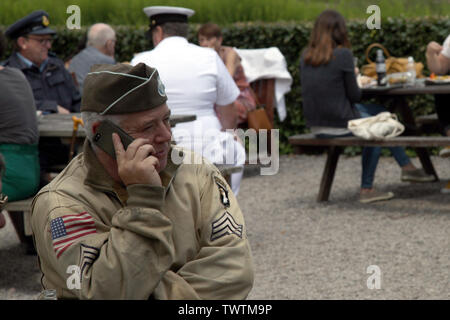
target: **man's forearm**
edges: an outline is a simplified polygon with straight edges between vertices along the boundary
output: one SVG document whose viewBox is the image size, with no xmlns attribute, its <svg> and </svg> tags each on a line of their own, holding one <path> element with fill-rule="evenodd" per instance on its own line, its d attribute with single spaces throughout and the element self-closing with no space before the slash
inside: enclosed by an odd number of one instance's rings
<svg viewBox="0 0 450 320">
<path fill-rule="evenodd" d="M 427 61 L 427 65 L 430 71 L 438 75 L 442 75 L 447 73 L 449 68 L 449 64 L 448 60 L 450 60 L 441 54 L 429 53 L 427 51 L 426 57 Z"/>
<path fill-rule="evenodd" d="M 234 103 L 232 103 L 226 106 L 218 106 L 217 111 L 219 120 L 222 126 L 222 129 L 226 130 L 227 129 L 235 129 L 237 124 L 237 114 L 234 105 Z"/>
</svg>

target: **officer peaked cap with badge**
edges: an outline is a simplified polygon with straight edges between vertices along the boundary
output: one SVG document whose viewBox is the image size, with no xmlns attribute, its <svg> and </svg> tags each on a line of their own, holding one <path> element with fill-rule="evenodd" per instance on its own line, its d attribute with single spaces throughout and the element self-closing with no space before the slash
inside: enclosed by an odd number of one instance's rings
<svg viewBox="0 0 450 320">
<path fill-rule="evenodd" d="M 50 24 L 48 12 L 42 10 L 38 10 L 33 12 L 17 21 L 8 27 L 4 35 L 11 39 L 16 39 L 22 36 L 29 35 L 27 34 L 44 35 L 50 34 L 53 35 L 57 33 L 48 27 L 49 23 Z"/>
<path fill-rule="evenodd" d="M 143 9 L 144 13 L 149 17 L 150 21 L 150 26 L 149 24 L 150 29 L 168 22 L 181 22 L 188 23 L 188 18 L 192 16 L 195 12 L 194 10 L 186 8 L 181 7 L 161 6 L 150 6 Z"/>
<path fill-rule="evenodd" d="M 81 106 L 81 112 L 96 112 L 102 114 L 122 114 L 138 112 L 156 108 L 166 103 L 167 99 L 164 86 L 156 69 L 148 66 L 144 63 L 140 63 L 135 66 L 119 63 L 114 65 L 106 64 L 95 64 L 85 78 Z"/>
</svg>

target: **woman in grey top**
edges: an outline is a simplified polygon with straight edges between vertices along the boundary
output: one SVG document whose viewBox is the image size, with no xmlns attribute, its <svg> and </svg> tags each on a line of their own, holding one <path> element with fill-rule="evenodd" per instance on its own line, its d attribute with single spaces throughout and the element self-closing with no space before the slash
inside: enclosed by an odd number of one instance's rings
<svg viewBox="0 0 450 320">
<path fill-rule="evenodd" d="M 37 125 L 36 109 L 32 91 L 30 86 L 24 75 L 19 69 L 0 66 L 0 153 L 3 156 L 6 167 L 2 179 L 2 188 L 1 192 L 7 196 L 9 201 L 13 201 L 25 199 L 35 195 L 38 190 L 40 178 L 40 172 L 38 146 L 39 137 Z M 0 32 L 0 56 L 2 55 L 5 42 Z M 0 227 L 4 223 L 4 219 L 0 218 Z"/>
<path fill-rule="evenodd" d="M 319 15 L 315 22 L 308 46 L 301 55 L 300 66 L 300 78 L 302 87 L 303 107 L 303 113 L 305 117 L 307 126 L 319 137 L 335 137 L 351 135 L 347 128 L 348 121 L 356 118 L 373 116 L 386 110 L 383 106 L 371 104 L 361 104 L 357 103 L 361 98 L 361 91 L 357 83 L 355 74 L 357 70 L 354 65 L 353 59 L 344 18 L 337 12 L 333 10 L 326 10 Z M 362 153 L 362 172 L 360 198 L 359 202 L 366 203 L 393 198 L 393 192 L 379 192 L 372 187 L 377 164 L 381 153 L 381 147 L 365 147 Z M 401 181 L 409 181 L 424 182 L 433 181 L 434 177 L 425 173 L 422 169 L 417 169 L 410 160 L 402 147 L 391 147 L 390 149 L 397 162 L 402 169 Z"/>
</svg>

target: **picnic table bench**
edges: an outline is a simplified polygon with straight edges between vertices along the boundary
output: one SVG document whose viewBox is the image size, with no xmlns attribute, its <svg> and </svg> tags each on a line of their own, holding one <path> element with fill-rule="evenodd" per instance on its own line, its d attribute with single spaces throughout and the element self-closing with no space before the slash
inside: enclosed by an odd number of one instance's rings
<svg viewBox="0 0 450 320">
<path fill-rule="evenodd" d="M 416 125 L 420 130 L 421 131 L 427 133 L 439 133 L 441 130 L 440 125 L 437 114 L 433 112 L 433 114 L 418 116 L 415 119 Z"/>
<path fill-rule="evenodd" d="M 339 157 L 345 146 L 368 146 L 376 147 L 407 146 L 419 148 L 450 146 L 450 137 L 434 136 L 401 136 L 384 140 L 365 140 L 361 138 L 355 137 L 329 138 L 318 138 L 313 134 L 300 134 L 289 137 L 289 143 L 295 147 L 308 146 L 322 146 L 328 148 L 327 160 L 322 175 L 317 202 L 327 201 L 331 190 Z M 433 174 L 437 181 L 438 177 L 431 161 L 423 163 L 423 169 L 429 174 Z"/>
<path fill-rule="evenodd" d="M 410 106 L 407 100 L 408 97 L 420 95 L 439 94 L 450 94 L 450 84 L 438 85 L 422 85 L 418 82 L 413 86 L 394 85 L 390 86 L 367 88 L 362 89 L 363 98 L 372 98 L 376 97 L 385 100 L 392 100 L 393 104 L 393 111 L 399 114 L 401 121 L 405 126 L 405 131 L 403 136 L 388 139 L 379 141 L 371 140 L 365 140 L 361 138 L 353 137 L 334 138 L 326 139 L 318 138 L 312 134 L 302 134 L 291 136 L 289 139 L 290 144 L 297 148 L 301 148 L 301 146 L 320 146 L 328 148 L 328 154 L 326 164 L 323 172 L 317 201 L 319 202 L 328 200 L 338 160 L 343 148 L 347 146 L 378 146 L 382 147 L 399 146 L 408 146 L 414 148 L 425 172 L 434 175 L 437 181 L 438 177 L 428 153 L 427 147 L 442 147 L 450 145 L 450 137 L 434 136 L 423 136 L 422 124 L 428 122 L 433 122 L 433 116 L 420 118 L 416 119 Z"/>
</svg>

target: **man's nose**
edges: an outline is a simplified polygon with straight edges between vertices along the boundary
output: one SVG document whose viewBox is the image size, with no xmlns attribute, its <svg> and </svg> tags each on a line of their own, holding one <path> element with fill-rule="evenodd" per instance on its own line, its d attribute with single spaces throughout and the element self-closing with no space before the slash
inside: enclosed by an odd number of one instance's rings
<svg viewBox="0 0 450 320">
<path fill-rule="evenodd" d="M 157 142 L 163 143 L 164 142 L 170 141 L 172 137 L 172 134 L 170 124 L 166 125 L 167 124 L 161 124 L 159 129 L 158 134 L 156 137 Z"/>
</svg>

